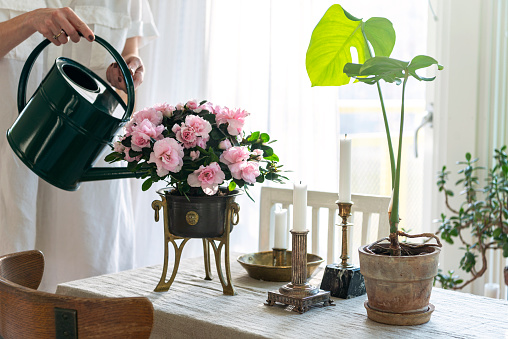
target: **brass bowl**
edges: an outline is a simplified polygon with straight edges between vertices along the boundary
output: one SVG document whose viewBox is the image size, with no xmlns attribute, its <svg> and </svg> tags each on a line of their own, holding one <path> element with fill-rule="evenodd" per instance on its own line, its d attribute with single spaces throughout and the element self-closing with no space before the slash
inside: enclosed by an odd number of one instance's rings
<svg viewBox="0 0 508 339">
<path fill-rule="evenodd" d="M 259 280 L 279 282 L 287 282 L 291 281 L 291 251 L 286 251 L 287 266 L 273 266 L 273 251 L 266 251 L 262 252 L 251 253 L 239 256 L 237 260 L 247 272 L 250 277 Z M 324 262 L 322 258 L 314 254 L 307 253 L 307 277 L 309 278 L 320 264 Z"/>
</svg>

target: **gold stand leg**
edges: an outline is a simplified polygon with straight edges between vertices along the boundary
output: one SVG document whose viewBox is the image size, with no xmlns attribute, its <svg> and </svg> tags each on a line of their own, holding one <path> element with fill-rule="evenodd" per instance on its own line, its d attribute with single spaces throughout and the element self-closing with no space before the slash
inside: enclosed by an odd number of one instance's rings
<svg viewBox="0 0 508 339">
<path fill-rule="evenodd" d="M 227 295 L 235 295 L 236 292 L 232 283 L 230 264 L 230 237 L 231 225 L 237 225 L 239 221 L 239 205 L 233 201 L 235 198 L 229 198 L 227 202 L 226 211 L 226 216 L 224 224 L 224 232 L 222 236 L 217 238 L 208 238 L 202 239 L 203 244 L 205 275 L 205 280 L 212 280 L 210 254 L 210 244 L 214 252 L 217 272 L 223 289 L 223 293 Z M 184 238 L 175 236 L 169 232 L 168 218 L 164 217 L 164 247 L 165 251 L 164 256 L 163 272 L 160 280 L 154 291 L 159 292 L 168 291 L 176 276 L 179 266 L 182 252 L 185 245 L 190 238 Z M 166 279 L 168 269 L 169 245 L 171 241 L 175 252 L 175 260 L 171 277 L 167 282 Z M 166 199 L 162 195 L 162 201 L 156 200 L 152 202 L 152 207 L 155 212 L 155 221 L 159 222 L 159 212 L 162 208 L 166 209 Z M 222 270 L 222 260 L 221 255 L 223 247 L 225 253 L 224 257 L 225 261 L 224 263 L 226 274 L 225 279 Z M 182 240 L 179 247 L 174 240 Z M 215 241 L 219 241 L 219 246 L 216 245 Z"/>
<path fill-rule="evenodd" d="M 202 239 L 203 243 L 204 260 L 205 274 L 205 280 L 212 280 L 211 268 L 210 257 L 210 247 L 209 243 L 207 239 Z"/>
</svg>

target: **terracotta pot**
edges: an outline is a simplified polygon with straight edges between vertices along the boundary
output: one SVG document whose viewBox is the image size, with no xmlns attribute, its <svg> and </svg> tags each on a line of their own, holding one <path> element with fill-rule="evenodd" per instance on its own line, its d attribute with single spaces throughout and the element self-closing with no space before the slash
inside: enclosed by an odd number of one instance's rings
<svg viewBox="0 0 508 339">
<path fill-rule="evenodd" d="M 167 218 L 166 222 L 170 233 L 176 236 L 187 238 L 212 238 L 221 237 L 224 233 L 226 218 L 226 209 L 228 201 L 234 202 L 235 197 L 242 193 L 236 190 L 226 195 L 220 196 L 201 196 L 197 197 L 193 196 L 188 197 L 169 194 L 171 189 L 163 189 L 156 192 L 163 198 L 164 205 L 164 218 Z M 231 222 L 230 229 L 234 226 Z"/>
<path fill-rule="evenodd" d="M 360 269 L 365 279 L 365 283 L 368 299 L 365 304 L 369 318 L 374 321 L 396 325 L 413 325 L 425 323 L 429 320 L 434 307 L 429 301 L 433 284 L 433 280 L 437 273 L 440 248 L 429 247 L 426 253 L 410 256 L 394 256 L 371 254 L 365 251 L 365 246 L 359 248 Z"/>
</svg>

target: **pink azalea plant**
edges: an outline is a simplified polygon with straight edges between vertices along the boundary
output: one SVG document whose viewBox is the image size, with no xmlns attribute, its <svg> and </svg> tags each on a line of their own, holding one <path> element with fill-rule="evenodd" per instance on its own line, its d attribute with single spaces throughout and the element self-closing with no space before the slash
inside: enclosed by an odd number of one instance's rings
<svg viewBox="0 0 508 339">
<path fill-rule="evenodd" d="M 231 191 L 238 187 L 247 190 L 248 186 L 268 180 L 280 182 L 287 178 L 280 174 L 279 159 L 268 144 L 272 142 L 267 133 L 255 132 L 247 135 L 243 130 L 246 118 L 251 114 L 244 110 L 217 106 L 205 101 L 190 100 L 186 103 L 173 106 L 164 103 L 145 108 L 133 114 L 130 120 L 124 127 L 125 133 L 114 143 L 113 152 L 106 157 L 106 161 L 113 162 L 123 160 L 128 162 L 128 167 L 131 171 L 140 173 L 140 177 L 145 179 L 141 189 L 148 190 L 154 181 L 165 180 L 168 186 L 175 187 L 175 194 L 188 195 L 209 195 L 222 194 L 226 191 Z M 227 185 L 227 190 L 219 191 L 221 185 Z"/>
</svg>

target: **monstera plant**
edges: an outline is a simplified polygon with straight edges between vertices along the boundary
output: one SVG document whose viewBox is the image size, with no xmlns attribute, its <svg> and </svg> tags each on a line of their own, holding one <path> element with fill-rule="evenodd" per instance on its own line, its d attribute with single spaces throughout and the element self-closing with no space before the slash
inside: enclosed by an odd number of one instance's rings
<svg viewBox="0 0 508 339">
<path fill-rule="evenodd" d="M 399 197 L 402 138 L 404 119 L 405 93 L 409 77 L 421 81 L 431 81 L 435 78 L 428 78 L 418 75 L 416 71 L 434 65 L 442 69 L 436 60 L 428 56 L 416 56 L 410 62 L 389 58 L 395 43 L 395 32 L 390 21 L 385 18 L 372 18 L 364 21 L 351 15 L 339 5 L 332 5 L 314 29 L 307 53 L 306 66 L 312 86 L 339 86 L 359 82 L 376 86 L 379 95 L 390 157 L 392 190 L 393 190 L 389 213 L 390 236 L 359 248 L 360 268 L 365 280 L 368 301 L 365 305 L 370 320 L 397 325 L 414 325 L 427 322 L 434 308 L 429 302 L 433 281 L 437 271 L 440 242 L 434 234 L 410 235 L 399 230 Z M 397 154 L 396 159 L 380 83 L 381 80 L 401 86 L 402 91 Z M 402 235 L 411 238 L 424 236 L 433 237 L 438 244 L 425 244 L 401 243 L 398 238 Z M 353 63 L 351 49 L 356 50 L 358 63 Z"/>
<path fill-rule="evenodd" d="M 314 30 L 307 53 L 306 64 L 308 74 L 313 86 L 338 86 L 350 84 L 353 77 L 355 82 L 361 82 L 371 85 L 376 85 L 380 101 L 390 158 L 392 187 L 393 191 L 390 218 L 390 254 L 395 255 L 401 255 L 401 245 L 398 240 L 398 236 L 404 233 L 398 230 L 399 218 L 399 194 L 402 139 L 404 120 L 405 93 L 408 80 L 411 77 L 419 81 L 432 81 L 435 77 L 428 78 L 417 74 L 417 70 L 435 65 L 440 71 L 443 67 L 432 57 L 422 55 L 416 56 L 409 62 L 394 59 L 389 57 L 393 49 L 396 38 L 392 23 L 387 18 L 375 17 L 364 21 L 353 16 L 346 11 L 339 5 L 333 5 L 327 11 Z M 397 158 L 395 156 L 385 105 L 379 80 L 400 85 L 402 90 Z M 351 52 L 353 48 L 357 51 L 358 63 L 352 63 L 353 58 Z"/>
</svg>

